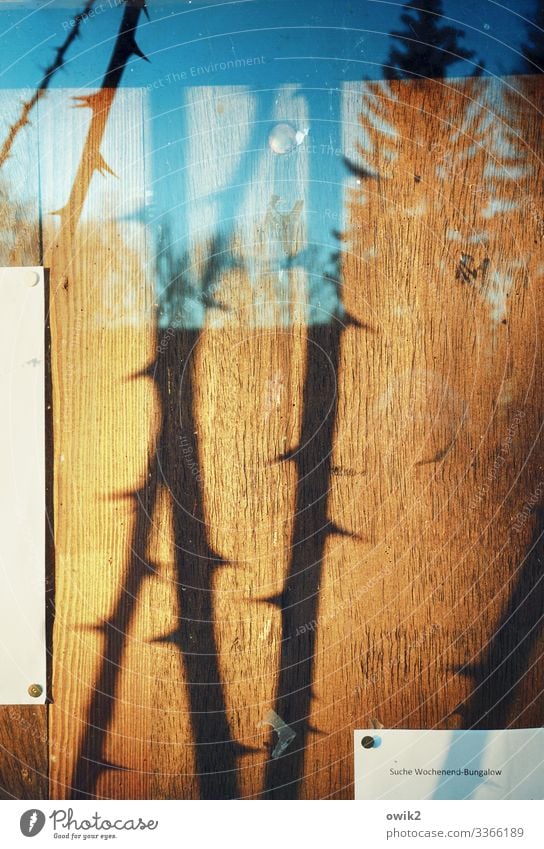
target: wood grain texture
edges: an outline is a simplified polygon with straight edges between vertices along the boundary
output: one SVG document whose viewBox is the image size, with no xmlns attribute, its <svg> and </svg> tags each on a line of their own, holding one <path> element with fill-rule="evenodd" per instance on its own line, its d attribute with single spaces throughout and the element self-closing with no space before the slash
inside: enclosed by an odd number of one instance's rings
<svg viewBox="0 0 544 849">
<path fill-rule="evenodd" d="M 131 380 L 131 375 L 144 365 L 154 344 L 148 321 L 141 321 L 150 309 L 150 294 L 145 279 L 146 252 L 143 226 L 122 219 L 144 193 L 143 117 L 141 92 L 127 92 L 112 105 L 102 151 L 119 178 L 107 181 L 98 173 L 94 174 L 78 228 L 70 208 L 60 220 L 49 213 L 63 206 L 80 163 L 82 145 L 90 120 L 90 110 L 78 110 L 64 91 L 55 91 L 44 105 L 40 125 L 42 160 L 42 207 L 46 261 L 51 270 L 55 431 L 55 480 L 57 595 L 54 643 L 59 663 L 55 663 L 51 712 L 51 796 L 71 796 L 72 775 L 83 737 L 85 717 L 101 657 L 103 641 L 102 623 L 106 621 L 123 578 L 129 548 L 132 517 L 131 503 L 121 495 L 135 486 L 144 472 L 146 452 L 153 430 L 152 390 L 142 381 Z M 49 143 L 61 121 L 68 156 L 60 163 Z M 146 730 L 133 723 L 134 732 L 146 740 Z M 118 462 L 122 463 L 126 474 L 118 475 Z M 74 191 L 75 202 L 79 208 L 80 198 Z M 136 420 L 129 412 L 139 410 Z M 138 321 L 143 330 L 133 330 Z"/>
<path fill-rule="evenodd" d="M 41 254 L 39 228 L 37 141 L 36 125 L 29 127 L 15 142 L 10 159 L 6 162 L 0 172 L 0 264 L 6 266 L 41 265 Z M 48 797 L 47 710 L 46 706 L 1 706 L 0 711 L 0 798 L 39 799 Z M 28 96 L 28 91 L 0 91 L 0 135 L 3 139 L 10 125 L 17 119 L 21 101 Z"/>
<path fill-rule="evenodd" d="M 293 261 L 284 280 L 264 272 L 271 257 L 265 212 L 274 193 L 287 211 L 300 199 L 304 208 L 286 238 L 305 243 L 307 162 L 289 166 L 287 196 L 274 158 L 256 158 L 229 239 L 238 262 L 215 270 L 214 296 L 232 312 L 209 311 L 203 328 L 156 327 L 154 275 L 145 227 L 129 217 L 151 186 L 146 92 L 120 90 L 111 109 L 102 154 L 119 178 L 95 174 L 79 227 L 62 226 L 48 213 L 64 205 L 77 168 L 89 115 L 70 106 L 71 92 L 54 91 L 40 106 L 41 193 L 46 262 L 51 269 L 55 461 L 56 573 L 53 703 L 50 709 L 50 792 L 52 797 L 151 798 L 294 795 L 306 798 L 352 798 L 352 731 L 378 718 L 385 727 L 430 728 L 540 726 L 543 715 L 541 540 L 544 502 L 542 420 L 542 167 L 539 157 L 541 77 L 351 85 L 343 89 L 343 151 L 354 167 L 346 170 L 341 270 L 342 296 L 351 324 L 307 327 L 303 320 L 309 269 Z M 259 115 L 249 93 L 201 89 L 184 103 L 190 125 L 188 226 L 194 265 L 204 272 L 215 225 L 228 219 L 228 210 L 213 206 L 205 189 L 236 181 L 235 153 Z M 283 773 L 271 764 L 271 728 L 261 725 L 269 708 L 280 706 L 295 725 L 300 756 L 285 760 Z M 290 88 L 278 93 L 276 121 L 294 109 Z M 237 133 L 220 167 L 217 154 L 228 126 Z M 300 303 L 287 314 L 275 312 L 283 290 Z M 22 790 L 12 771 L 3 781 L 14 796 Z M 285 684 L 305 697 L 278 692 L 282 662 Z M 54 144 L 59 133 L 66 140 L 62 161 Z M 173 198 L 183 190 L 172 175 Z M 307 119 L 300 97 L 298 119 Z"/>
</svg>

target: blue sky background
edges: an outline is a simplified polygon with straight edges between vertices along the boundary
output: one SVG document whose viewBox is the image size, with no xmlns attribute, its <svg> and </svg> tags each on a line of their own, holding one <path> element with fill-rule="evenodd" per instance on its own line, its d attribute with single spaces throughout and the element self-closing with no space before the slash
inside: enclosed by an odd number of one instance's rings
<svg viewBox="0 0 544 849">
<path fill-rule="evenodd" d="M 148 2 L 151 22 L 143 18 L 139 30 L 138 42 L 152 63 L 133 62 L 123 84 L 144 87 L 158 76 L 239 57 L 265 55 L 267 64 L 248 70 L 218 70 L 205 76 L 204 84 L 252 84 L 296 78 L 300 82 L 317 78 L 324 82 L 337 82 L 345 79 L 380 78 L 391 44 L 390 31 L 399 28 L 403 4 L 387 0 L 297 0 L 238 0 L 234 2 Z M 0 9 L 1 87 L 12 88 L 37 84 L 41 68 L 52 57 L 52 49 L 66 36 L 68 21 L 83 7 L 83 3 L 68 5 L 62 0 L 38 3 L 2 3 Z M 508 0 L 502 4 L 491 0 L 446 0 L 444 7 L 445 16 L 465 31 L 464 45 L 484 60 L 487 72 L 499 75 L 527 70 L 519 53 L 530 23 L 535 17 L 538 0 Z M 114 0 L 97 0 L 97 14 L 82 25 L 82 38 L 73 45 L 65 71 L 52 82 L 62 87 L 99 84 L 123 12 Z M 462 61 L 449 68 L 450 77 L 474 74 L 474 63 Z M 185 84 L 196 84 L 189 75 Z"/>
</svg>

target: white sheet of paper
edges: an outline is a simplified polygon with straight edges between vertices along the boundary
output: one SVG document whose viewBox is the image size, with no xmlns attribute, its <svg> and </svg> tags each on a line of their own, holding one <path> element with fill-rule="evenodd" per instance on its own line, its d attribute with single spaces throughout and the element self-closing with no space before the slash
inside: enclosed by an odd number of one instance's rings
<svg viewBox="0 0 544 849">
<path fill-rule="evenodd" d="M 450 731 L 432 730 L 358 730 L 354 732 L 355 782 L 355 798 L 362 800 L 423 800 L 427 799 L 456 800 L 495 800 L 512 799 L 527 800 L 544 798 L 544 729 L 526 729 Z M 372 748 L 363 748 L 362 739 L 370 736 L 375 740 Z"/>
<path fill-rule="evenodd" d="M 0 394 L 1 404 L 0 427 L 0 704 L 34 704 L 45 702 L 46 692 L 45 591 L 45 393 L 44 370 L 44 276 L 42 268 L 0 268 Z M 29 692 L 31 684 L 42 688 L 41 696 L 34 698 Z"/>
</svg>

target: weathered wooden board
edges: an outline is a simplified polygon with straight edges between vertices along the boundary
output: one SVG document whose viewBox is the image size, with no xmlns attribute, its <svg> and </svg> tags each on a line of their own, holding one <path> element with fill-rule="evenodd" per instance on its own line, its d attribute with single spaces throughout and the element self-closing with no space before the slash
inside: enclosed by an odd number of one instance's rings
<svg viewBox="0 0 544 849">
<path fill-rule="evenodd" d="M 288 238 L 305 242 L 307 169 L 302 157 L 292 169 L 288 198 L 277 187 L 269 151 L 256 158 L 230 247 L 239 261 L 218 269 L 213 295 L 232 311 L 210 310 L 203 327 L 156 327 L 150 246 L 143 223 L 130 217 L 153 188 L 146 92 L 120 90 L 111 109 L 101 155 L 118 176 L 94 174 L 81 221 L 48 213 L 64 206 L 81 156 L 90 114 L 71 105 L 72 92 L 55 92 L 40 104 L 41 189 L 45 260 L 51 271 L 56 547 L 56 609 L 49 749 L 51 797 L 174 798 L 234 796 L 352 797 L 352 729 L 376 718 L 388 727 L 493 727 L 542 725 L 541 611 L 542 453 L 542 167 L 539 161 L 541 78 L 512 78 L 503 82 L 485 80 L 349 85 L 343 91 L 344 151 L 364 169 L 346 173 L 341 269 L 342 297 L 352 323 L 306 326 L 300 306 L 257 327 L 247 316 L 278 296 L 277 277 L 263 275 L 259 293 L 249 271 L 270 247 L 266 237 L 267 201 L 278 191 L 288 211 L 301 199 L 300 223 Z M 226 162 L 244 142 L 243 126 L 254 119 L 251 98 L 238 91 L 202 92 L 183 103 L 194 129 L 188 174 L 171 174 L 175 202 L 192 185 L 187 225 L 196 267 L 207 259 L 198 237 L 199 219 L 226 216 L 196 197 L 206 182 L 224 179 L 216 157 L 224 128 L 241 123 Z M 273 764 L 265 717 L 273 707 L 298 730 L 291 756 Z M 303 300 L 309 271 L 294 255 L 280 289 Z M 278 93 L 277 121 L 292 107 L 289 90 Z M 12 796 L 22 792 L 11 767 L 2 779 Z M 55 140 L 64 138 L 62 159 Z"/>
<path fill-rule="evenodd" d="M 500 113 L 501 96 L 509 97 L 507 84 L 476 82 L 456 86 L 446 82 L 392 85 L 393 102 L 381 86 L 370 86 L 377 117 L 398 129 L 394 139 L 374 134 L 374 156 L 366 154 L 367 166 L 384 175 L 378 180 L 363 178 L 353 193 L 345 270 L 345 305 L 374 329 L 364 336 L 351 330 L 343 350 L 335 466 L 346 471 L 335 482 L 333 501 L 344 526 L 359 531 L 365 543 L 331 551 L 322 610 L 331 612 L 327 630 L 318 632 L 320 671 L 315 719 L 331 736 L 314 748 L 305 768 L 311 776 L 311 763 L 334 792 L 350 781 L 349 726 L 378 718 L 387 727 L 499 727 L 542 723 L 540 542 L 541 526 L 541 345 L 542 205 L 536 110 L 524 97 L 538 103 L 540 80 L 523 81 L 521 97 L 512 92 L 509 112 Z M 463 155 L 477 137 L 473 125 L 457 140 L 456 131 L 474 101 L 491 120 L 472 159 Z M 520 150 L 512 155 L 499 137 L 511 124 Z M 492 200 L 504 205 L 504 213 L 489 215 Z M 504 295 L 499 285 L 503 274 L 512 280 Z M 363 120 L 369 137 L 379 120 Z M 315 791 L 315 776 L 305 784 L 308 797 Z M 347 718 L 344 732 L 338 729 L 341 711 Z M 471 273 L 466 281 L 460 273 L 469 264 Z M 442 180 L 443 156 L 450 168 Z M 487 176 L 492 162 L 499 174 Z"/>
<path fill-rule="evenodd" d="M 101 154 L 118 177 L 93 174 L 79 223 L 76 219 L 80 195 L 70 190 L 82 156 L 92 159 L 93 151 L 83 150 L 91 115 L 90 110 L 74 108 L 74 96 L 84 97 L 86 92 L 56 91 L 43 103 L 40 125 L 45 263 L 51 268 L 54 410 L 57 604 L 54 635 L 55 657 L 50 725 L 51 796 L 71 796 L 76 758 L 82 770 L 93 767 L 79 755 L 93 760 L 92 743 L 87 740 L 85 718 L 94 698 L 93 686 L 101 664 L 105 634 L 100 628 L 108 618 L 118 589 L 123 583 L 130 543 L 133 514 L 131 503 L 122 494 L 138 485 L 145 471 L 146 450 L 153 432 L 152 388 L 143 381 L 131 380 L 131 375 L 145 364 L 153 349 L 153 331 L 148 320 L 151 297 L 145 272 L 146 252 L 144 226 L 124 219 L 141 202 L 145 190 L 142 128 L 145 124 L 142 93 L 123 90 L 112 104 Z M 149 735 L 145 712 L 135 711 L 139 719 L 130 721 L 133 734 L 145 741 Z M 60 123 L 67 145 L 62 163 L 56 156 L 54 141 Z M 137 787 L 129 787 L 126 795 L 138 794 Z M 67 196 L 75 198 L 74 205 L 66 207 Z M 64 206 L 63 215 L 50 214 Z M 124 710 L 122 696 L 117 705 Z"/>
</svg>

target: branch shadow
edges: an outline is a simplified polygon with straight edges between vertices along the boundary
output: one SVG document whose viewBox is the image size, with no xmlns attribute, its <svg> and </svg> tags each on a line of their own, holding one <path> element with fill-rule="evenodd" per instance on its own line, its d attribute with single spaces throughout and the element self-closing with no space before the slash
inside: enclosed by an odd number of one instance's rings
<svg viewBox="0 0 544 849">
<path fill-rule="evenodd" d="M 202 799 L 231 799 L 238 798 L 237 759 L 246 749 L 234 741 L 230 730 L 214 632 L 213 578 L 224 562 L 208 543 L 197 431 L 195 355 L 203 329 L 182 326 L 190 323 L 185 307 L 187 299 L 196 297 L 194 282 L 189 279 L 190 258 L 188 253 L 177 259 L 174 254 L 169 231 L 165 230 L 158 265 L 170 278 L 162 281 L 161 313 L 168 318 L 168 326 L 157 331 L 157 357 L 137 378 L 150 378 L 156 386 L 160 405 L 160 428 L 154 451 L 149 461 L 145 487 L 125 495 L 134 499 L 136 512 L 131 547 L 132 555 L 111 617 L 100 626 L 105 640 L 103 659 L 88 710 L 86 730 L 80 748 L 73 782 L 75 799 L 95 796 L 98 780 L 106 770 L 124 770 L 123 766 L 108 762 L 104 756 L 106 737 L 113 722 L 117 691 L 127 636 L 134 618 L 138 598 L 145 580 L 157 573 L 147 554 L 160 491 L 165 490 L 173 517 L 178 624 L 172 632 L 158 638 L 155 643 L 175 646 L 179 651 L 183 669 L 181 678 L 187 685 L 200 795 Z M 228 248 L 228 239 L 216 238 L 205 246 L 199 277 L 198 298 L 206 310 L 224 307 L 212 297 L 221 274 L 235 262 Z"/>
<path fill-rule="evenodd" d="M 332 456 L 336 432 L 341 348 L 343 335 L 350 325 L 363 330 L 371 329 L 344 311 L 341 298 L 342 280 L 342 254 L 340 250 L 331 256 L 335 271 L 324 275 L 326 282 L 333 284 L 337 292 L 339 309 L 322 322 L 307 326 L 307 348 L 299 446 L 288 455 L 278 459 L 295 463 L 297 470 L 297 483 L 290 558 L 282 594 L 267 601 L 280 609 L 282 642 L 279 674 L 274 711 L 295 735 L 283 754 L 276 748 L 267 764 L 263 797 L 269 799 L 299 799 L 309 734 L 315 731 L 310 722 L 314 694 L 316 637 L 319 624 L 319 599 L 327 540 L 333 535 L 349 537 L 356 536 L 335 524 L 329 516 L 329 494 L 332 478 Z M 333 233 L 335 238 L 343 238 L 341 234 Z"/>
<path fill-rule="evenodd" d="M 278 684 L 274 710 L 296 735 L 287 752 L 267 762 L 264 796 L 271 799 L 292 799 L 298 797 L 304 768 L 304 759 L 310 728 L 311 701 L 313 697 L 316 633 L 319 608 L 319 588 L 321 583 L 325 545 L 330 534 L 336 532 L 328 518 L 329 493 L 338 396 L 337 392 L 341 337 L 344 329 L 340 320 L 336 319 L 332 325 L 315 325 L 308 328 L 308 350 L 303 397 L 303 407 L 300 446 L 287 460 L 296 463 L 298 478 L 290 559 L 282 595 L 269 601 L 281 609 L 282 643 Z"/>
<path fill-rule="evenodd" d="M 33 109 L 46 94 L 54 77 L 58 71 L 63 69 L 66 59 L 66 55 L 74 41 L 81 35 L 81 25 L 92 12 L 96 0 L 86 0 L 84 7 L 73 19 L 73 24 L 64 41 L 55 51 L 55 59 L 45 68 L 42 78 L 30 98 L 22 103 L 20 113 L 18 118 L 9 129 L 8 133 L 0 149 L 0 169 L 9 158 L 17 137 L 22 130 L 30 123 L 29 116 Z"/>
<path fill-rule="evenodd" d="M 530 671 L 531 659 L 535 648 L 541 640 L 544 630 L 544 506 L 541 502 L 535 510 L 536 520 L 532 538 L 521 564 L 505 610 L 487 647 L 475 664 L 466 665 L 458 670 L 459 674 L 472 678 L 474 687 L 470 697 L 454 711 L 461 715 L 464 727 L 486 729 L 505 728 L 513 725 L 517 718 L 512 719 L 511 714 L 525 677 Z"/>
</svg>

